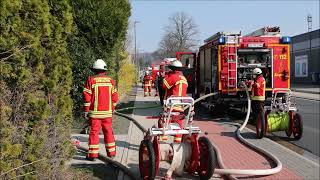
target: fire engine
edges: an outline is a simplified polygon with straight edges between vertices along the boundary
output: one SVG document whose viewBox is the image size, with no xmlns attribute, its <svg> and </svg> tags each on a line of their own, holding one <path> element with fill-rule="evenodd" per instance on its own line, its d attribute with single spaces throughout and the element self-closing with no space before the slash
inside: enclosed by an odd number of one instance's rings
<svg viewBox="0 0 320 180">
<path fill-rule="evenodd" d="M 239 102 L 241 103 L 241 99 L 245 99 L 245 91 L 240 85 L 241 81 L 252 79 L 252 70 L 257 67 L 261 68 L 266 81 L 266 97 L 271 97 L 272 91 L 275 88 L 290 88 L 290 37 L 285 36 L 281 36 L 279 27 L 264 27 L 241 37 L 241 32 L 219 32 L 205 40 L 205 44 L 200 47 L 197 58 L 197 62 L 194 64 L 196 77 L 195 80 L 196 84 L 194 91 L 197 97 L 211 93 L 215 93 L 217 94 L 208 100 L 213 105 L 219 102 L 228 102 L 227 104 Z"/>
</svg>

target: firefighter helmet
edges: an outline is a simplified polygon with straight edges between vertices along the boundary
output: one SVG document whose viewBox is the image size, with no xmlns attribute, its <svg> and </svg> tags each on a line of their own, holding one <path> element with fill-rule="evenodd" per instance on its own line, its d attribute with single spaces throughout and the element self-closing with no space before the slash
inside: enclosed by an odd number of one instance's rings
<svg viewBox="0 0 320 180">
<path fill-rule="evenodd" d="M 101 59 L 97 59 L 94 63 L 92 67 L 92 69 L 101 70 L 107 70 L 107 66 L 105 62 Z"/>
<path fill-rule="evenodd" d="M 253 71 L 254 76 L 255 75 L 259 75 L 262 74 L 262 70 L 259 68 L 255 68 Z"/>
<path fill-rule="evenodd" d="M 168 67 L 172 70 L 178 70 L 178 71 L 183 69 L 183 67 L 181 61 L 177 60 L 173 60 Z"/>
</svg>

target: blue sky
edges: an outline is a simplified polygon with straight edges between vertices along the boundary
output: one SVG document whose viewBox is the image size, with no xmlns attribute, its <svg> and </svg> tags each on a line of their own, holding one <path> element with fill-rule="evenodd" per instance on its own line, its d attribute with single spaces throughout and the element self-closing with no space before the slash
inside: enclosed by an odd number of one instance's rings
<svg viewBox="0 0 320 180">
<path fill-rule="evenodd" d="M 158 44 L 164 32 L 164 28 L 168 23 L 168 17 L 177 12 L 184 12 L 193 17 L 198 27 L 199 33 L 198 37 L 201 43 L 205 39 L 219 31 L 237 31 L 241 30 L 243 35 L 250 32 L 265 26 L 280 26 L 283 35 L 292 36 L 307 32 L 307 15 L 312 14 L 312 30 L 319 29 L 319 0 L 306 0 L 302 1 L 294 0 L 283 0 L 277 1 L 273 0 L 267 1 L 250 0 L 246 1 L 235 0 L 231 1 L 225 0 L 218 1 L 214 0 L 210 1 L 190 0 L 185 1 L 169 0 L 164 1 L 158 0 L 131 0 L 132 10 L 132 15 L 130 18 L 131 23 L 134 21 L 140 21 L 136 24 L 137 36 L 137 47 L 140 52 L 152 52 L 158 48 Z"/>
</svg>

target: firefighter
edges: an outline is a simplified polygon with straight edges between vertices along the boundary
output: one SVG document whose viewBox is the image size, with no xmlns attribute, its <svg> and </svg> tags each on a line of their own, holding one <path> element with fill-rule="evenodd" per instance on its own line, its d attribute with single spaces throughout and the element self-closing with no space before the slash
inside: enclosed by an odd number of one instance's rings
<svg viewBox="0 0 320 180">
<path fill-rule="evenodd" d="M 162 107 L 164 104 L 163 102 L 165 94 L 165 90 L 163 88 L 163 84 L 164 74 L 163 76 L 164 72 L 159 73 L 158 71 L 159 75 L 157 77 L 157 88 L 159 93 L 160 103 Z"/>
<path fill-rule="evenodd" d="M 94 63 L 92 67 L 92 71 L 96 74 L 93 76 L 89 76 L 87 80 L 83 91 L 84 103 L 84 115 L 86 119 L 88 119 L 90 125 L 89 142 L 89 151 L 85 159 L 93 161 L 98 157 L 99 147 L 99 134 L 101 127 L 104 135 L 105 149 L 106 147 L 107 154 L 110 158 L 114 158 L 116 154 L 116 148 L 114 136 L 112 126 L 112 116 L 115 109 L 116 104 L 118 100 L 118 94 L 116 89 L 116 85 L 114 80 L 106 75 L 107 68 L 105 62 L 101 59 L 97 59 Z"/>
<path fill-rule="evenodd" d="M 181 71 L 184 69 L 181 62 L 178 60 L 173 60 L 169 66 L 168 66 L 171 70 L 168 74 L 163 80 L 163 84 L 162 86 L 165 91 L 166 91 L 164 99 L 166 100 L 168 97 L 172 96 L 176 96 L 185 97 L 187 93 L 187 91 L 188 83 L 186 79 L 183 75 Z M 183 115 L 184 111 L 183 107 L 179 106 L 173 108 L 173 112 L 176 112 L 180 114 L 176 115 L 172 115 L 172 121 L 174 121 L 179 124 L 180 127 L 182 127 Z M 182 138 L 182 134 L 177 134 L 179 135 L 175 135 L 174 140 L 175 143 L 180 143 Z M 165 140 L 168 138 L 164 135 L 161 139 Z"/>
<path fill-rule="evenodd" d="M 152 79 L 152 77 L 150 76 L 148 71 L 146 71 L 145 74 L 143 81 L 144 79 L 144 96 L 146 97 L 147 95 L 151 96 Z"/>
<path fill-rule="evenodd" d="M 265 100 L 265 90 L 266 82 L 262 74 L 262 70 L 259 68 L 255 68 L 253 71 L 253 77 L 254 81 L 249 81 L 249 90 L 251 90 L 252 112 L 252 123 L 255 124 L 259 113 L 263 112 L 264 108 Z"/>
<path fill-rule="evenodd" d="M 156 74 L 156 76 L 154 80 L 154 84 L 155 92 L 156 90 L 155 96 L 158 96 L 158 91 L 159 91 L 158 87 L 160 87 L 158 85 L 159 81 L 159 77 L 160 75 L 158 71 Z"/>
</svg>

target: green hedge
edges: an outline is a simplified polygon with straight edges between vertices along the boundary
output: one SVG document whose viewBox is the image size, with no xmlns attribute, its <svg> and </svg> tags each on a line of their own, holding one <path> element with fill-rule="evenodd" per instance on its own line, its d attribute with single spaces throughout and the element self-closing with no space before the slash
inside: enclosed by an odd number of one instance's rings
<svg viewBox="0 0 320 180">
<path fill-rule="evenodd" d="M 63 166 L 63 162 L 70 157 L 72 150 L 69 139 L 70 132 L 70 125 L 72 121 L 72 100 L 69 94 L 72 87 L 72 77 L 71 60 L 68 54 L 66 40 L 72 29 L 73 18 L 70 3 L 66 0 L 34 0 L 30 1 L 14 0 L 0 0 L 0 63 L 1 67 L 0 92 L 1 111 L 0 130 L 0 174 L 3 174 L 0 178 L 15 178 L 22 175 L 29 179 L 37 179 L 41 177 L 58 178 Z M 23 164 L 27 164 L 32 162 L 32 164 L 5 174 L 6 172 Z"/>
</svg>

